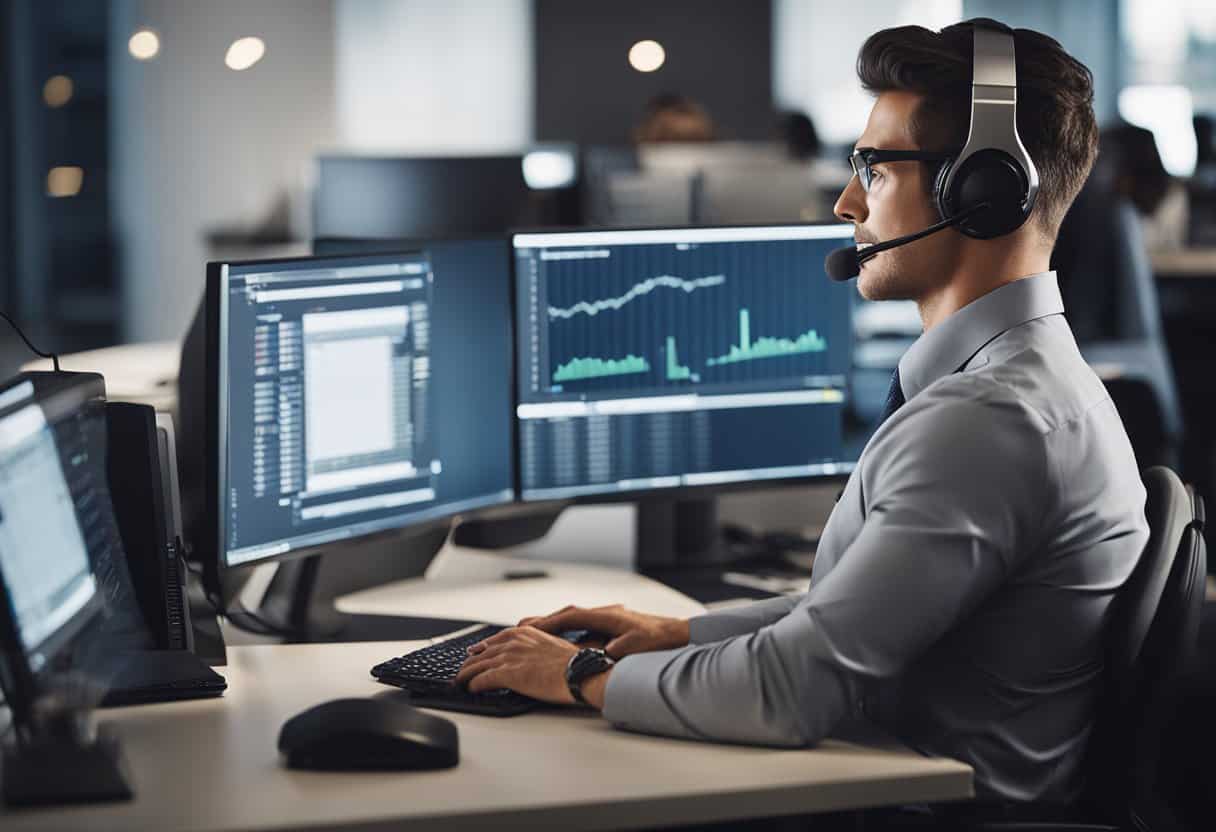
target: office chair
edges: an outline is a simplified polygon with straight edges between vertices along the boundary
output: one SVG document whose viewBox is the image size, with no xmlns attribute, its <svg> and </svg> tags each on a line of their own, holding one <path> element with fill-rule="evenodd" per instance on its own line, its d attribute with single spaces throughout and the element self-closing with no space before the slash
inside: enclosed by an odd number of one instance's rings
<svg viewBox="0 0 1216 832">
<path fill-rule="evenodd" d="M 1051 259 L 1051 267 L 1058 273 L 1066 313 L 1084 358 L 1102 374 L 1124 422 L 1141 468 L 1159 464 L 1177 467 L 1183 427 L 1175 377 L 1163 334 L 1156 285 L 1136 211 L 1127 200 L 1116 197 L 1099 183 L 1091 180 L 1079 195 L 1063 221 Z"/>
<path fill-rule="evenodd" d="M 1085 787 L 1079 810 L 1037 812 L 1033 806 L 1017 820 L 979 820 L 966 824 L 967 828 L 987 832 L 1082 832 L 1086 830 L 1135 830 L 1139 832 L 1167 832 L 1182 829 L 1159 796 L 1163 734 L 1172 717 L 1181 678 L 1194 650 L 1205 585 L 1206 565 L 1202 499 L 1168 468 L 1157 466 L 1144 472 L 1149 540 L 1130 578 L 1117 594 L 1108 621 L 1104 692 L 1084 765 Z M 1102 823 L 1087 822 L 1090 816 L 1101 818 Z"/>
</svg>

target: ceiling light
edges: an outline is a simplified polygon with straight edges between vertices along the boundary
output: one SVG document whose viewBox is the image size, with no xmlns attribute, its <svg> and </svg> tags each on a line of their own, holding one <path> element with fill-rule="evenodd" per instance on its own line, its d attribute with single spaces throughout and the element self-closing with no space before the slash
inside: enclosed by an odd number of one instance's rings
<svg viewBox="0 0 1216 832">
<path fill-rule="evenodd" d="M 82 188 L 84 172 L 82 168 L 77 166 L 59 166 L 51 169 L 47 176 L 47 195 L 54 198 L 73 197 L 79 194 Z"/>
<path fill-rule="evenodd" d="M 535 190 L 569 187 L 576 179 L 576 163 L 573 151 L 569 148 L 552 147 L 534 150 L 524 155 L 522 162 L 522 170 L 526 185 Z"/>
<path fill-rule="evenodd" d="M 225 57 L 225 64 L 234 71 L 242 71 L 251 67 L 261 60 L 266 50 L 264 41 L 257 37 L 245 37 L 235 41 L 229 48 Z"/>
<path fill-rule="evenodd" d="M 628 58 L 631 66 L 639 72 L 648 73 L 658 69 L 665 63 L 665 49 L 655 40 L 643 40 L 634 44 L 630 49 Z"/>
<path fill-rule="evenodd" d="M 73 98 L 74 88 L 72 80 L 66 75 L 55 75 L 47 80 L 44 85 L 43 92 L 44 101 L 48 107 L 56 109 L 64 106 Z"/>
<path fill-rule="evenodd" d="M 135 32 L 128 41 L 129 52 L 135 59 L 143 61 L 150 60 L 156 57 L 160 50 L 160 43 L 159 36 L 154 32 L 148 29 L 142 29 Z"/>
</svg>

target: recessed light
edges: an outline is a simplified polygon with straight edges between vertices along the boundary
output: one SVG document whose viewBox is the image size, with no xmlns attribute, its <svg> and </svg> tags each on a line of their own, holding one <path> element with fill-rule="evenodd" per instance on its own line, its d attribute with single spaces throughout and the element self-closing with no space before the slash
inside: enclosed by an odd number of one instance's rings
<svg viewBox="0 0 1216 832">
<path fill-rule="evenodd" d="M 51 169 L 47 176 L 47 195 L 56 198 L 73 197 L 78 195 L 82 189 L 84 172 L 80 166 L 59 166 Z"/>
<path fill-rule="evenodd" d="M 225 57 L 225 64 L 234 71 L 242 71 L 251 67 L 261 60 L 265 53 L 266 49 L 264 41 L 257 37 L 245 37 L 235 41 L 229 48 Z"/>
<path fill-rule="evenodd" d="M 135 32 L 128 41 L 129 52 L 135 59 L 143 61 L 150 60 L 156 57 L 160 50 L 160 43 L 159 36 L 150 29 L 142 29 Z"/>
<path fill-rule="evenodd" d="M 647 73 L 655 71 L 663 65 L 666 57 L 664 48 L 657 41 L 648 39 L 637 42 L 630 49 L 628 58 L 631 66 L 639 72 Z"/>
<path fill-rule="evenodd" d="M 63 75 L 55 75 L 47 80 L 44 85 L 43 92 L 44 101 L 48 107 L 56 109 L 64 106 L 72 99 L 74 92 L 74 85 L 70 77 Z"/>
</svg>

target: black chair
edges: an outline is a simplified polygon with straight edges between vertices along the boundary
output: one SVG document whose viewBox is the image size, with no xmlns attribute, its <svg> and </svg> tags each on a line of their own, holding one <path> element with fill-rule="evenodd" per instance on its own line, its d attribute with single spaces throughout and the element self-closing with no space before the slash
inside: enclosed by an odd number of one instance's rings
<svg viewBox="0 0 1216 832">
<path fill-rule="evenodd" d="M 1057 271 L 1065 310 L 1083 356 L 1102 375 L 1125 424 L 1141 469 L 1160 464 L 1176 467 L 1183 434 L 1183 423 L 1174 372 L 1164 337 L 1156 283 L 1136 212 L 1129 202 L 1110 193 L 1101 183 L 1091 179 L 1076 199 L 1064 219 L 1051 258 L 1051 267 Z"/>
<path fill-rule="evenodd" d="M 1183 829 L 1161 797 L 1162 737 L 1172 718 L 1181 679 L 1194 651 L 1205 587 L 1206 567 L 1202 499 L 1167 467 L 1153 467 L 1144 472 L 1150 537 L 1135 570 L 1112 604 L 1109 621 L 1104 693 L 1085 764 L 1086 781 L 1082 803 L 1065 811 L 1028 807 L 1010 819 L 979 820 L 965 824 L 968 828 L 990 832 L 1081 832 L 1085 830 L 1134 830 L 1138 832 L 1166 832 Z"/>
</svg>

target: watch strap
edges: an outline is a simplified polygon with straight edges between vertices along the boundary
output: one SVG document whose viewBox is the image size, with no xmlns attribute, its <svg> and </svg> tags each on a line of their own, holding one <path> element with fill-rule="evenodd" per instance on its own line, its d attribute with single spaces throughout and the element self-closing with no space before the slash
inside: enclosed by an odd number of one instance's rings
<svg viewBox="0 0 1216 832">
<path fill-rule="evenodd" d="M 582 648 L 572 656 L 567 665 L 566 672 L 566 679 L 568 688 L 575 701 L 581 704 L 588 704 L 582 694 L 581 685 L 585 679 L 610 669 L 615 663 L 613 659 L 607 655 L 604 650 L 597 648 Z"/>
</svg>

